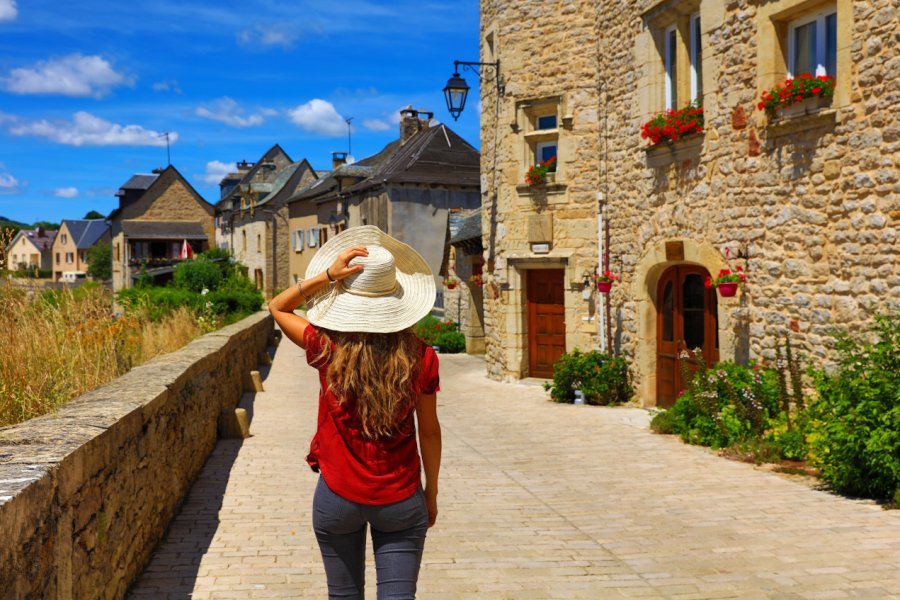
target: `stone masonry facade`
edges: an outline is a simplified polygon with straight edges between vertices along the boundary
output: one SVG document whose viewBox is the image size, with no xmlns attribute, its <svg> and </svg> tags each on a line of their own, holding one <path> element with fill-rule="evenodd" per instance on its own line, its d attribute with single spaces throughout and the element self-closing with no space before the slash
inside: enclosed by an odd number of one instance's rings
<svg viewBox="0 0 900 600">
<path fill-rule="evenodd" d="M 785 335 L 818 365 L 832 361 L 832 328 L 862 331 L 876 314 L 900 312 L 897 224 L 900 220 L 900 128 L 891 114 L 900 100 L 900 7 L 892 0 L 814 2 L 801 0 L 684 0 L 598 3 L 575 1 L 554 5 L 509 0 L 482 2 L 482 61 L 500 60 L 505 91 L 499 100 L 494 85 L 482 85 L 482 155 L 485 258 L 489 272 L 485 300 L 488 370 L 495 379 L 528 376 L 523 283 L 530 268 L 564 267 L 566 350 L 602 347 L 601 325 L 609 322 L 611 349 L 632 358 L 637 394 L 644 405 L 655 405 L 658 283 L 665 270 L 678 265 L 698 265 L 715 277 L 720 268 L 742 266 L 749 280 L 736 297 L 718 299 L 718 345 L 720 360 L 773 360 L 776 342 Z M 836 91 L 830 105 L 812 114 L 770 121 L 756 106 L 761 92 L 786 79 L 791 24 L 816 11 L 837 14 Z M 666 34 L 672 26 L 681 44 L 688 36 L 685 15 L 699 15 L 699 73 L 706 132 L 649 150 L 639 126 L 665 109 Z M 559 146 L 556 179 L 537 190 L 524 185 L 524 174 L 534 161 L 535 144 L 550 138 Z M 609 298 L 608 318 L 596 293 L 587 301 L 581 295 L 583 275 L 600 265 L 622 275 Z M 559 125 L 551 132 L 535 130 L 537 116 L 555 114 Z M 690 70 L 686 51 L 678 50 L 678 72 L 683 79 Z M 550 251 L 533 252 L 537 242 L 549 242 Z M 610 255 L 607 263 L 598 256 L 600 242 Z"/>
</svg>

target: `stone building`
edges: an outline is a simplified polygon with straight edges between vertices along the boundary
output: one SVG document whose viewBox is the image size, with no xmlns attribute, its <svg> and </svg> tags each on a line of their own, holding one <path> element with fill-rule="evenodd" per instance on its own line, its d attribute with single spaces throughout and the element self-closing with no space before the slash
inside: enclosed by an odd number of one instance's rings
<svg viewBox="0 0 900 600">
<path fill-rule="evenodd" d="M 319 245 L 325 243 L 330 236 L 348 226 L 371 224 L 417 249 L 428 262 L 435 274 L 439 291 L 447 268 L 449 248 L 449 217 L 452 211 L 477 208 L 480 204 L 478 151 L 445 125 L 431 123 L 432 114 L 407 108 L 401 111 L 400 136 L 376 154 L 351 164 L 345 164 L 346 154 L 334 153 L 332 172 L 289 199 L 292 236 L 291 273 L 295 279 L 305 276 L 306 268 Z"/>
<path fill-rule="evenodd" d="M 221 199 L 216 205 L 217 246 L 231 251 L 236 260 L 248 267 L 248 274 L 260 290 L 269 298 L 290 284 L 289 266 L 291 245 L 291 236 L 288 223 L 287 199 L 299 190 L 309 185 L 317 179 L 317 175 L 306 160 L 294 162 L 279 145 L 275 144 L 255 163 L 241 162 L 236 165 L 236 171 L 226 176 L 220 184 Z"/>
<path fill-rule="evenodd" d="M 891 116 L 900 98 L 900 13 L 892 0 L 645 0 L 600 3 L 575 0 L 561 7 L 518 0 L 487 0 L 481 4 L 481 61 L 500 61 L 502 86 L 482 85 L 483 232 L 486 263 L 485 310 L 488 371 L 494 378 L 549 376 L 560 352 L 575 349 L 608 349 L 632 358 L 636 392 L 644 405 L 670 405 L 682 384 L 676 358 L 686 348 L 699 348 L 706 360 L 773 360 L 777 341 L 787 335 L 817 364 L 831 360 L 831 328 L 863 329 L 876 313 L 900 311 L 898 157 L 900 153 L 900 128 Z M 836 77 L 834 97 L 823 106 L 808 106 L 797 115 L 768 115 L 756 107 L 764 91 L 805 72 Z M 640 126 L 668 108 L 678 109 L 695 100 L 703 103 L 704 131 L 650 149 Z M 736 297 L 724 298 L 703 287 L 704 277 L 741 266 L 749 279 Z M 557 171 L 549 182 L 532 188 L 523 181 L 530 165 L 557 154 Z M 601 268 L 622 275 L 609 297 L 584 289 L 590 274 Z"/>
<path fill-rule="evenodd" d="M 88 253 L 92 247 L 98 244 L 110 244 L 110 228 L 109 223 L 102 219 L 73 219 L 62 221 L 58 234 L 54 240 L 52 249 L 53 261 L 53 277 L 57 282 L 65 277 L 73 281 L 85 277 L 89 266 L 87 258 Z"/>
<path fill-rule="evenodd" d="M 108 217 L 112 242 L 112 259 L 113 287 L 116 291 L 133 285 L 135 279 L 143 273 L 160 283 L 170 279 L 175 266 L 179 262 L 184 244 L 189 244 L 194 253 L 205 251 L 215 238 L 213 206 L 204 200 L 176 168 L 170 165 L 164 169 L 157 169 L 151 174 L 134 175 L 118 189 L 119 206 Z"/>
</svg>

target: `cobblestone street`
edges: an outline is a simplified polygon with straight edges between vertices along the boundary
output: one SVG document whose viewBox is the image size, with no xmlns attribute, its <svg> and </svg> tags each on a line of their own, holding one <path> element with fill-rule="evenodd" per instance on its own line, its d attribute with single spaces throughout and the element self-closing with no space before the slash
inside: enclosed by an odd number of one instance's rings
<svg viewBox="0 0 900 600">
<path fill-rule="evenodd" d="M 808 485 L 649 432 L 646 410 L 551 404 L 539 385 L 498 383 L 485 379 L 483 362 L 469 356 L 442 356 L 442 390 L 438 396 L 444 443 L 439 519 L 428 538 L 419 589 L 420 598 L 679 598 L 900 598 L 900 512 L 810 489 Z M 325 579 L 310 523 L 311 496 L 317 478 L 303 462 L 315 424 L 317 380 L 298 349 L 285 340 L 279 347 L 263 393 L 244 400 L 252 410 L 251 439 L 220 442 L 166 537 L 130 596 L 137 599 L 236 598 L 325 598 Z M 375 577 L 369 548 L 368 597 L 374 598 Z"/>
</svg>

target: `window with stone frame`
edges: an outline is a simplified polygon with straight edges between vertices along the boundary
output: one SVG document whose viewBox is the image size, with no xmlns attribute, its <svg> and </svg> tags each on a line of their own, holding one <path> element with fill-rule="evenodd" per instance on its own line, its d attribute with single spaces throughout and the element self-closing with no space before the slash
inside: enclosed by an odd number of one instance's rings
<svg viewBox="0 0 900 600">
<path fill-rule="evenodd" d="M 657 113 L 663 110 L 676 110 L 703 97 L 702 69 L 703 55 L 700 0 L 667 0 L 656 4 L 642 15 L 653 43 L 655 57 L 650 66 L 650 88 L 653 97 L 649 105 L 651 112 Z"/>
<path fill-rule="evenodd" d="M 757 8 L 757 94 L 791 78 L 807 73 L 814 76 L 827 75 L 838 79 L 838 84 L 835 88 L 832 106 L 846 106 L 850 101 L 851 86 L 841 82 L 851 75 L 854 12 L 852 0 L 770 0 Z"/>
<path fill-rule="evenodd" d="M 787 36 L 787 77 L 792 78 L 805 73 L 815 76 L 827 75 L 836 78 L 837 50 L 837 13 L 834 5 L 828 5 L 818 10 L 808 12 L 788 23 Z"/>
<path fill-rule="evenodd" d="M 560 129 L 559 124 L 560 99 L 555 97 L 520 102 L 517 106 L 516 121 L 511 124 L 514 131 L 521 134 L 522 162 L 523 176 L 531 166 L 555 158 L 560 161 L 559 146 Z"/>
</svg>

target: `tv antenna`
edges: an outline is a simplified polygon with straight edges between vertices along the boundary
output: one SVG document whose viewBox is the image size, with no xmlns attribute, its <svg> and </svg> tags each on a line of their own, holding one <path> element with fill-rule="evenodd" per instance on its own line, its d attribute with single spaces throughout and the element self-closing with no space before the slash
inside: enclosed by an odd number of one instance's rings
<svg viewBox="0 0 900 600">
<path fill-rule="evenodd" d="M 351 123 L 354 117 L 349 117 L 345 119 L 345 121 L 348 127 L 348 156 L 352 156 L 351 133 Z"/>
<path fill-rule="evenodd" d="M 170 147 L 170 132 L 163 132 L 156 137 L 165 137 L 166 142 L 167 156 L 167 162 L 168 166 L 171 166 Z"/>
</svg>

